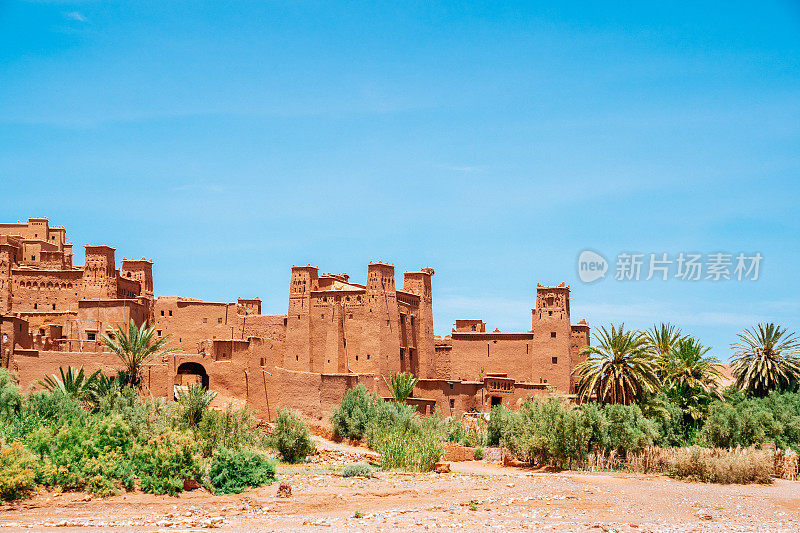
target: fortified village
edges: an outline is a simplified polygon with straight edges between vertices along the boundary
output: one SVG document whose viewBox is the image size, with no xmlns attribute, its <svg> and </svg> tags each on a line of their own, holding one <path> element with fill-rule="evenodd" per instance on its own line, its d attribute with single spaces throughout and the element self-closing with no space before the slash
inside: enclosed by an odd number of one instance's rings
<svg viewBox="0 0 800 533">
<path fill-rule="evenodd" d="M 403 272 L 402 287 L 396 286 L 394 265 L 378 262 L 368 264 L 365 285 L 351 281 L 347 274 L 319 273 L 317 266 L 292 266 L 289 283 L 288 310 L 282 314 L 262 315 L 260 298 L 240 299 L 233 303 L 211 302 L 190 298 L 154 295 L 152 260 L 124 258 L 117 269 L 114 247 L 85 245 L 85 265 L 73 266 L 73 245 L 67 242 L 65 227 L 50 226 L 47 218 L 31 218 L 25 223 L 0 224 L 0 365 L 15 372 L 24 388 L 68 365 L 113 374 L 118 366 L 117 357 L 104 346 L 100 337 L 129 322 L 155 324 L 157 336 L 170 336 L 171 355 L 149 362 L 144 372 L 145 386 L 153 396 L 174 397 L 176 389 L 196 382 L 218 393 L 218 402 L 248 402 L 262 418 L 273 419 L 279 408 L 294 408 L 313 419 L 324 420 L 348 389 L 362 383 L 371 391 L 386 396 L 388 391 L 383 378 L 402 371 L 420 378 L 410 402 L 425 414 L 435 410 L 447 415 L 489 410 L 495 404 L 518 406 L 527 397 L 552 390 L 568 396 L 574 392 L 573 373 L 581 348 L 589 343 L 589 326 L 585 320 L 571 325 L 569 286 L 538 286 L 529 332 L 488 332 L 482 319 L 457 320 L 450 336 L 434 336 L 431 287 L 434 269 Z"/>
</svg>

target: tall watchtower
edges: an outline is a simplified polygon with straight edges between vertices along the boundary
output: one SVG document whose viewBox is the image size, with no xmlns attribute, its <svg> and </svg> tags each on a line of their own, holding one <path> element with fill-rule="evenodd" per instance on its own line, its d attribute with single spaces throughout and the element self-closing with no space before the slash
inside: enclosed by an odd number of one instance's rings
<svg viewBox="0 0 800 533">
<path fill-rule="evenodd" d="M 536 308 L 532 310 L 532 331 L 534 335 L 532 346 L 532 381 L 538 381 L 542 375 L 550 376 L 548 384 L 564 391 L 569 391 L 571 384 L 572 359 L 571 355 L 570 288 L 563 283 L 557 286 L 545 286 L 537 284 Z"/>
<path fill-rule="evenodd" d="M 17 248 L 6 242 L 0 242 L 0 313 L 10 313 L 12 309 L 12 280 L 11 275 L 12 269 L 16 261 L 16 254 Z"/>
<path fill-rule="evenodd" d="M 124 278 L 131 279 L 139 282 L 141 291 L 140 295 L 145 298 L 152 300 L 154 297 L 152 268 L 153 262 L 143 257 L 139 260 L 123 258 L 120 274 Z"/>
<path fill-rule="evenodd" d="M 419 378 L 430 378 L 431 368 L 435 355 L 432 304 L 432 277 L 435 269 L 427 267 L 415 272 L 405 272 L 403 290 L 419 296 L 419 308 L 415 323 L 418 354 L 417 361 L 412 363 L 411 367 Z"/>
<path fill-rule="evenodd" d="M 115 262 L 115 248 L 103 245 L 99 246 L 85 245 L 85 262 L 80 295 L 80 299 L 117 299 L 117 280 Z"/>
<path fill-rule="evenodd" d="M 289 293 L 289 300 L 284 357 L 284 367 L 288 369 L 317 372 L 321 372 L 321 363 L 314 360 L 312 352 L 311 339 L 311 292 L 318 289 L 318 267 L 308 266 L 293 266 L 291 273 Z"/>
<path fill-rule="evenodd" d="M 363 345 L 366 352 L 377 359 L 377 371 L 382 375 L 387 376 L 400 370 L 400 332 L 399 315 L 395 282 L 395 269 L 393 264 L 378 262 L 369 262 L 365 294 L 366 298 L 366 309 L 365 332 Z"/>
</svg>

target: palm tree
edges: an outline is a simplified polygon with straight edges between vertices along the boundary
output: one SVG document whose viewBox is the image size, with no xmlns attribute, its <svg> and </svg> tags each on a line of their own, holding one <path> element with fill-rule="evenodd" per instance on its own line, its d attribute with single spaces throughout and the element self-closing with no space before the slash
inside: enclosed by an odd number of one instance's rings
<svg viewBox="0 0 800 533">
<path fill-rule="evenodd" d="M 704 347 L 697 339 L 688 336 L 679 340 L 673 350 L 662 363 L 661 368 L 667 395 L 679 405 L 684 415 L 685 424 L 696 426 L 700 420 L 705 419 L 714 396 L 720 397 L 717 387 L 722 374 L 719 368 L 721 364 L 717 358 L 705 355 L 710 351 L 710 347 Z"/>
<path fill-rule="evenodd" d="M 711 347 L 705 347 L 696 339 L 692 337 L 684 337 L 678 341 L 675 347 L 667 356 L 662 367 L 665 387 L 687 389 L 702 390 L 707 393 L 715 393 L 719 380 L 723 377 L 719 368 L 722 364 L 717 358 L 705 355 L 710 351 Z"/>
<path fill-rule="evenodd" d="M 177 400 L 190 427 L 194 427 L 198 425 L 204 416 L 209 406 L 218 394 L 215 392 L 209 391 L 198 385 L 191 385 L 185 390 L 178 390 Z"/>
<path fill-rule="evenodd" d="M 37 383 L 50 392 L 59 392 L 83 402 L 89 402 L 94 400 L 95 396 L 95 389 L 100 373 L 99 369 L 87 377 L 85 376 L 83 366 L 81 366 L 76 374 L 72 367 L 67 367 L 66 373 L 63 367 L 59 368 L 60 374 L 60 378 L 54 374 L 45 377 Z"/>
<path fill-rule="evenodd" d="M 603 327 L 594 335 L 599 344 L 592 346 L 586 346 L 579 354 L 588 356 L 586 360 L 576 366 L 573 372 L 579 376 L 577 391 L 580 398 L 587 399 L 594 394 L 599 403 L 617 403 L 628 404 L 640 400 L 645 392 L 654 392 L 660 385 L 657 373 L 657 366 L 654 356 L 648 348 L 648 339 L 643 333 L 633 330 L 625 331 L 623 323 L 617 329 L 612 323 L 610 331 Z"/>
<path fill-rule="evenodd" d="M 681 334 L 681 330 L 672 324 L 667 323 L 663 323 L 659 325 L 655 325 L 650 329 L 644 332 L 647 341 L 648 347 L 657 360 L 661 363 L 665 361 L 674 350 L 680 341 L 688 337 Z"/>
<path fill-rule="evenodd" d="M 172 349 L 164 349 L 170 337 L 169 335 L 158 339 L 151 344 L 155 333 L 155 326 L 148 327 L 145 322 L 140 329 L 135 323 L 131 318 L 127 331 L 117 327 L 112 336 L 103 334 L 101 341 L 119 357 L 125 368 L 122 374 L 125 384 L 137 387 L 141 384 L 141 368 L 145 363 L 154 358 L 164 356 L 176 350 Z"/>
<path fill-rule="evenodd" d="M 732 362 L 732 372 L 740 389 L 748 390 L 758 396 L 763 396 L 772 390 L 778 390 L 789 387 L 800 379 L 800 341 L 795 333 L 790 332 L 773 323 L 759 323 L 755 328 L 747 329 L 738 335 L 741 341 L 731 345 L 735 352 Z"/>
<path fill-rule="evenodd" d="M 408 398 L 411 397 L 414 388 L 419 380 L 413 374 L 402 372 L 400 373 L 396 373 L 387 381 L 385 377 L 384 379 L 395 402 L 400 403 L 405 403 Z"/>
</svg>

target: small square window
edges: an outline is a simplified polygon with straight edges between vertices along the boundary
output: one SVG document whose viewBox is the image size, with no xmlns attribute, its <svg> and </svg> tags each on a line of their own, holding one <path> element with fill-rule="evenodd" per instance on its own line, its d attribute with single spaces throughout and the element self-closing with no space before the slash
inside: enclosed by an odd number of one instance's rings
<svg viewBox="0 0 800 533">
<path fill-rule="evenodd" d="M 358 362 L 359 357 L 357 354 L 355 357 L 356 362 L 357 360 Z"/>
<path fill-rule="evenodd" d="M 54 304 L 56 303 L 52 304 L 52 310 L 56 310 L 56 304 Z"/>
<path fill-rule="evenodd" d="M 557 364 L 558 360 L 559 359 L 555 356 L 553 356 L 552 359 L 552 364 Z"/>
<path fill-rule="evenodd" d="M 165 314 L 164 310 L 161 310 L 160 313 L 161 316 L 165 316 Z"/>
<path fill-rule="evenodd" d="M 218 319 L 218 323 L 221 324 L 223 320 L 221 317 L 219 318 Z"/>
<path fill-rule="evenodd" d="M 94 332 L 87 332 L 87 338 L 89 341 L 93 341 L 96 340 L 96 333 Z"/>
<path fill-rule="evenodd" d="M 369 361 L 370 357 L 370 354 L 367 354 L 367 358 Z"/>
<path fill-rule="evenodd" d="M 550 336 L 552 337 L 550 338 L 556 338 L 556 332 L 551 332 Z"/>
<path fill-rule="evenodd" d="M 171 310 L 169 310 L 168 314 L 170 315 L 168 316 L 173 316 L 173 311 Z"/>
<path fill-rule="evenodd" d="M 160 338 L 162 335 L 162 330 L 157 330 L 157 334 Z"/>
<path fill-rule="evenodd" d="M 207 323 L 208 321 L 208 319 L 204 317 L 203 319 L 203 323 Z"/>
<path fill-rule="evenodd" d="M 450 408 L 453 409 L 455 405 L 455 399 L 451 398 L 449 401 Z"/>
</svg>

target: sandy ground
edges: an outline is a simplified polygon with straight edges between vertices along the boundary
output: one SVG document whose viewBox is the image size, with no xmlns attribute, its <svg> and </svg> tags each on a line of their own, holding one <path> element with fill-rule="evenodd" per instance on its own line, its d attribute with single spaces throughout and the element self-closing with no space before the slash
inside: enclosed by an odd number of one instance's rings
<svg viewBox="0 0 800 533">
<path fill-rule="evenodd" d="M 220 531 L 248 530 L 267 531 L 428 531 L 502 531 L 526 529 L 541 531 L 800 531 L 800 483 L 778 480 L 771 486 L 714 485 L 682 482 L 659 476 L 575 472 L 545 473 L 482 462 L 452 463 L 453 472 L 446 474 L 377 473 L 373 479 L 342 478 L 339 465 L 315 464 L 279 468 L 279 478 L 292 486 L 292 497 L 276 498 L 278 483 L 233 496 L 213 496 L 201 488 L 175 497 L 130 493 L 98 500 L 79 493 L 56 494 L 46 491 L 27 501 L 0 505 L 0 527 L 4 530 L 37 530 L 78 531 L 87 529 L 153 531 L 181 531 L 214 528 Z M 330 444 L 338 452 L 350 447 Z"/>
</svg>

